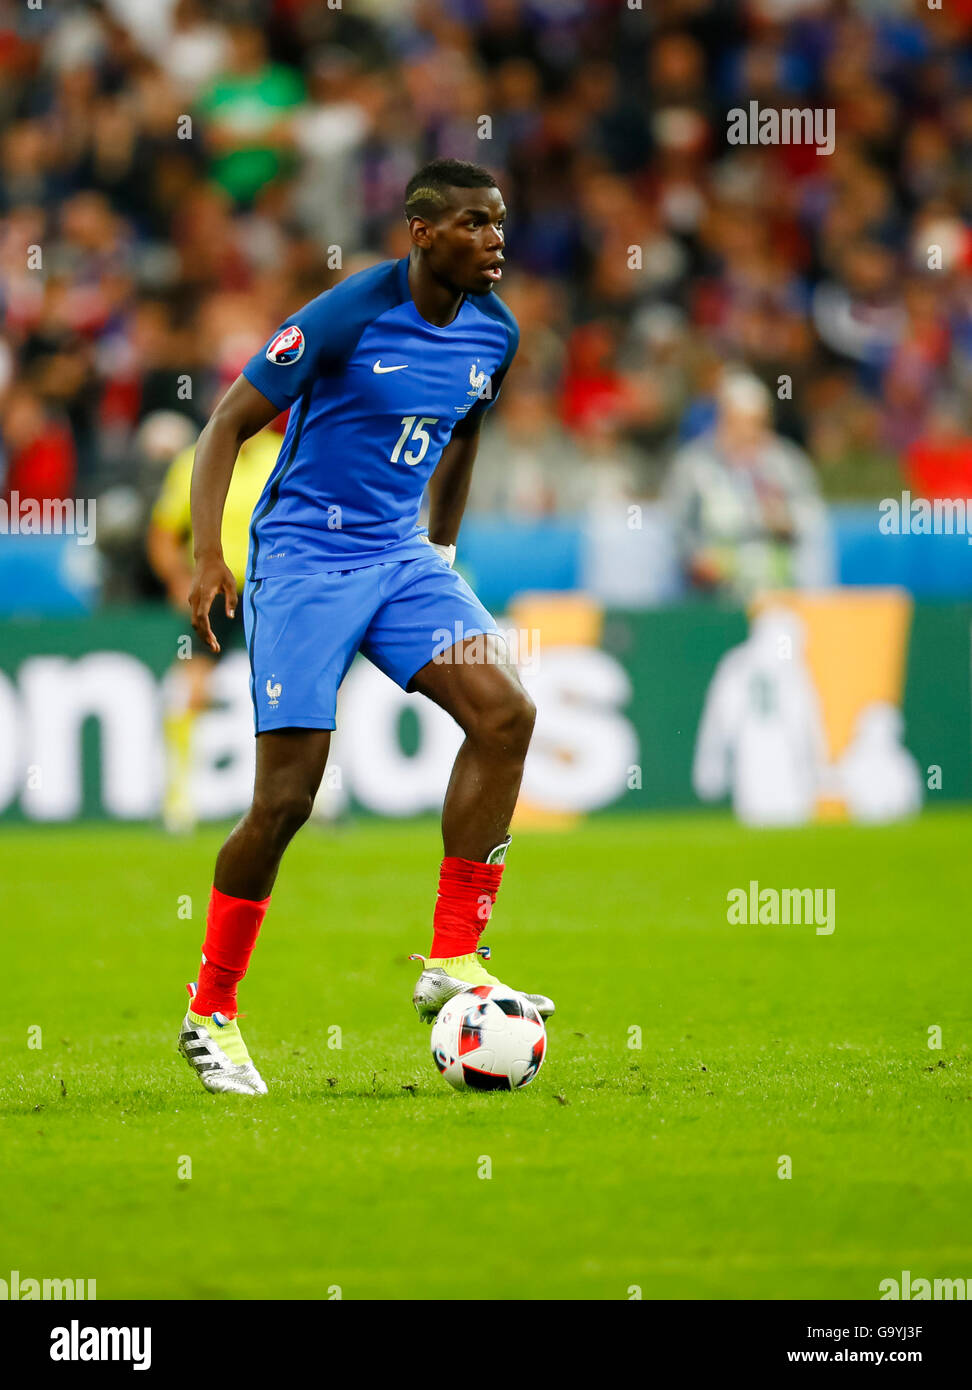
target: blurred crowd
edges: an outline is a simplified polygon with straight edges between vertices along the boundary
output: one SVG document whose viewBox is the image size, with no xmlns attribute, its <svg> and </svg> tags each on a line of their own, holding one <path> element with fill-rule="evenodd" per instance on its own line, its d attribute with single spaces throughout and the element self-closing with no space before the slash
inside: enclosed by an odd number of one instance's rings
<svg viewBox="0 0 972 1390">
<path fill-rule="evenodd" d="M 881 498 L 909 485 L 972 496 L 972 440 L 967 409 L 972 374 L 972 4 L 955 0 L 933 10 L 922 0 L 385 0 L 74 0 L 66 7 L 0 0 L 0 422 L 0 495 L 98 497 L 99 543 L 112 561 L 109 597 L 151 588 L 141 537 L 165 468 L 192 439 L 245 360 L 295 308 L 355 269 L 408 251 L 401 193 L 413 169 L 436 154 L 482 162 L 496 173 L 510 209 L 505 297 L 522 327 L 521 351 L 484 437 L 470 506 L 474 511 L 539 516 L 662 496 L 671 500 L 691 573 L 693 536 L 707 513 L 706 450 L 718 460 L 733 409 L 763 419 L 746 494 L 773 536 L 792 537 L 824 498 Z M 764 107 L 833 108 L 837 147 L 825 157 L 809 145 L 730 145 L 726 112 L 755 100 Z"/>
</svg>

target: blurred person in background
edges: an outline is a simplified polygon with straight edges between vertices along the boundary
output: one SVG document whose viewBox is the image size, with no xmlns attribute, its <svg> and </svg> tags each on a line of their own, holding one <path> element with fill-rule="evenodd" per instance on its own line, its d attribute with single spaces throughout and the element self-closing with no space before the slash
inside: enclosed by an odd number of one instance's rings
<svg viewBox="0 0 972 1390">
<path fill-rule="evenodd" d="M 575 440 L 582 459 L 576 480 L 576 488 L 583 510 L 614 508 L 648 496 L 650 492 L 649 477 L 649 461 L 644 452 L 627 435 L 620 421 L 609 414 L 602 416 L 591 416 L 575 434 Z"/>
<path fill-rule="evenodd" d="M 197 824 L 192 790 L 193 732 L 200 714 L 210 705 L 212 676 L 217 662 L 227 653 L 245 647 L 242 617 L 228 617 L 220 605 L 215 606 L 210 620 L 218 646 L 215 652 L 193 632 L 189 657 L 175 661 L 167 676 L 164 724 L 166 759 L 163 822 L 170 833 L 187 833 Z M 195 455 L 195 443 L 178 453 L 167 471 L 151 514 L 146 548 L 152 569 L 164 587 L 170 604 L 183 618 L 187 613 L 194 566 L 190 502 L 190 485 Z M 276 420 L 242 443 L 232 477 L 222 518 L 223 557 L 241 592 L 244 585 L 251 516 L 278 455 L 282 437 Z"/>
<path fill-rule="evenodd" d="M 903 319 L 901 333 L 895 345 L 882 381 L 881 392 L 885 407 L 885 436 L 889 445 L 897 451 L 904 451 L 922 432 L 926 413 L 940 383 L 946 379 L 950 356 L 950 334 L 938 291 L 928 275 L 913 278 L 905 285 L 902 297 Z"/>
<path fill-rule="evenodd" d="M 561 419 L 568 429 L 581 432 L 596 426 L 607 417 L 616 423 L 625 424 L 637 415 L 641 406 L 637 393 L 618 363 L 621 329 L 617 321 L 600 319 L 582 325 L 575 330 L 570 339 L 561 395 Z"/>
<path fill-rule="evenodd" d="M 254 23 L 236 22 L 230 28 L 230 51 L 227 65 L 199 95 L 199 108 L 205 119 L 206 140 L 211 154 L 211 177 L 229 193 L 237 206 L 250 207 L 260 190 L 290 165 L 293 145 L 292 114 L 304 102 L 305 85 L 300 73 L 288 66 L 270 61 L 263 31 Z"/>
<path fill-rule="evenodd" d="M 958 397 L 942 395 L 933 401 L 920 434 L 911 445 L 905 457 L 905 480 L 916 495 L 925 498 L 972 498 L 972 431 L 969 427 L 969 413 Z"/>
<path fill-rule="evenodd" d="M 357 177 L 357 153 L 372 128 L 373 118 L 381 108 L 381 94 L 375 90 L 374 81 L 363 76 L 360 63 L 351 51 L 329 46 L 315 56 L 311 66 L 308 104 L 295 115 L 293 129 L 295 148 L 301 161 L 299 177 L 293 182 L 293 207 L 299 222 L 325 253 L 334 244 L 345 248 L 360 242 L 361 195 Z"/>
<path fill-rule="evenodd" d="M 813 377 L 808 385 L 805 398 L 810 408 L 807 445 L 818 471 L 822 492 L 827 498 L 852 500 L 886 496 L 897 491 L 902 483 L 898 456 L 883 437 L 883 418 L 878 402 L 859 390 L 850 375 L 838 369 Z"/>
<path fill-rule="evenodd" d="M 685 579 L 693 589 L 744 602 L 760 589 L 813 586 L 827 582 L 827 518 L 812 463 L 795 445 L 772 432 L 770 394 L 757 378 L 737 372 L 727 374 L 718 389 L 715 429 L 680 449 L 673 458 L 664 494 L 673 518 Z"/>
<path fill-rule="evenodd" d="M 858 364 L 859 378 L 864 389 L 876 391 L 904 327 L 904 313 L 900 299 L 897 264 L 894 255 L 877 241 L 855 239 L 842 246 L 835 275 L 821 282 L 814 293 L 813 312 L 816 330 L 822 342 L 838 358 Z"/>
<path fill-rule="evenodd" d="M 106 603 L 133 603 L 146 598 L 157 598 L 159 582 L 151 566 L 146 550 L 146 537 L 151 511 L 158 496 L 163 478 L 176 454 L 191 446 L 200 426 L 190 417 L 177 411 L 159 410 L 146 415 L 131 439 L 116 477 L 98 495 L 97 547 L 102 560 L 102 600 Z"/>
<path fill-rule="evenodd" d="M 229 62 L 230 42 L 226 28 L 209 12 L 202 0 L 178 0 L 171 13 L 171 33 L 159 55 L 159 62 L 182 95 L 192 98 L 226 68 Z"/>
<path fill-rule="evenodd" d="M 47 407 L 39 394 L 20 384 L 7 395 L 2 415 L 2 428 L 4 455 L 0 462 L 0 496 L 8 505 L 65 500 L 74 496 L 76 461 L 73 439 L 66 420 Z"/>
<path fill-rule="evenodd" d="M 525 518 L 581 511 L 586 496 L 586 461 L 569 433 L 560 425 L 549 397 L 541 388 L 518 381 L 510 384 L 504 399 L 504 408 L 493 428 L 485 434 L 479 450 L 470 488 L 469 512 Z"/>
<path fill-rule="evenodd" d="M 88 484 L 97 466 L 98 453 L 95 357 L 89 336 L 84 330 L 80 298 L 68 277 L 53 272 L 46 281 L 36 315 L 17 346 L 21 378 L 68 427 L 77 471 Z"/>
</svg>

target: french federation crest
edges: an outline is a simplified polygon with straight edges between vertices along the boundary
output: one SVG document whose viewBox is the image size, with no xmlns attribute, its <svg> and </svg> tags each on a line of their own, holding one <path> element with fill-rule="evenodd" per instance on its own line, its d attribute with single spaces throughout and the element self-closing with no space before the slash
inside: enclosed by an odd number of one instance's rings
<svg viewBox="0 0 972 1390">
<path fill-rule="evenodd" d="M 482 399 L 489 397 L 489 379 L 487 373 L 477 371 L 477 366 L 474 362 L 470 367 L 469 380 L 472 389 L 467 393 L 471 397 Z"/>
<path fill-rule="evenodd" d="M 278 365 L 290 365 L 297 361 L 303 354 L 305 343 L 304 337 L 299 327 L 295 325 L 290 325 L 279 332 L 269 345 L 266 351 L 266 359 Z"/>
</svg>

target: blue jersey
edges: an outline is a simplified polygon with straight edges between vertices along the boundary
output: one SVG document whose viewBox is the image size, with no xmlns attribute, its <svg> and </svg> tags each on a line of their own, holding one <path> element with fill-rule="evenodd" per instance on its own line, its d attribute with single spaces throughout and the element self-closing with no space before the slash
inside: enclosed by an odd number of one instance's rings
<svg viewBox="0 0 972 1390">
<path fill-rule="evenodd" d="M 425 486 L 458 422 L 479 416 L 494 403 L 519 341 L 518 328 L 507 307 L 492 294 L 465 297 L 454 321 L 437 328 L 419 315 L 408 286 L 408 257 L 359 272 L 313 300 L 291 318 L 245 366 L 242 374 L 278 409 L 292 408 L 278 459 L 254 511 L 250 530 L 249 579 L 355 568 L 428 554 L 427 530 L 418 523 Z"/>
</svg>

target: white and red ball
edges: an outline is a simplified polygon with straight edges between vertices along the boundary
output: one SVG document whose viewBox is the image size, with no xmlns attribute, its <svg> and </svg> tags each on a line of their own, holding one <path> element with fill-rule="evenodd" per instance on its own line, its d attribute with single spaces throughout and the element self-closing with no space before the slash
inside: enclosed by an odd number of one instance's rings
<svg viewBox="0 0 972 1390">
<path fill-rule="evenodd" d="M 546 1036 L 543 1020 L 533 1004 L 523 996 L 501 987 L 483 985 L 456 995 L 442 1007 L 432 1028 L 431 1041 L 432 1056 L 439 1071 L 452 1086 L 460 1090 L 515 1090 L 529 1084 L 537 1074 L 545 1056 Z"/>
</svg>

